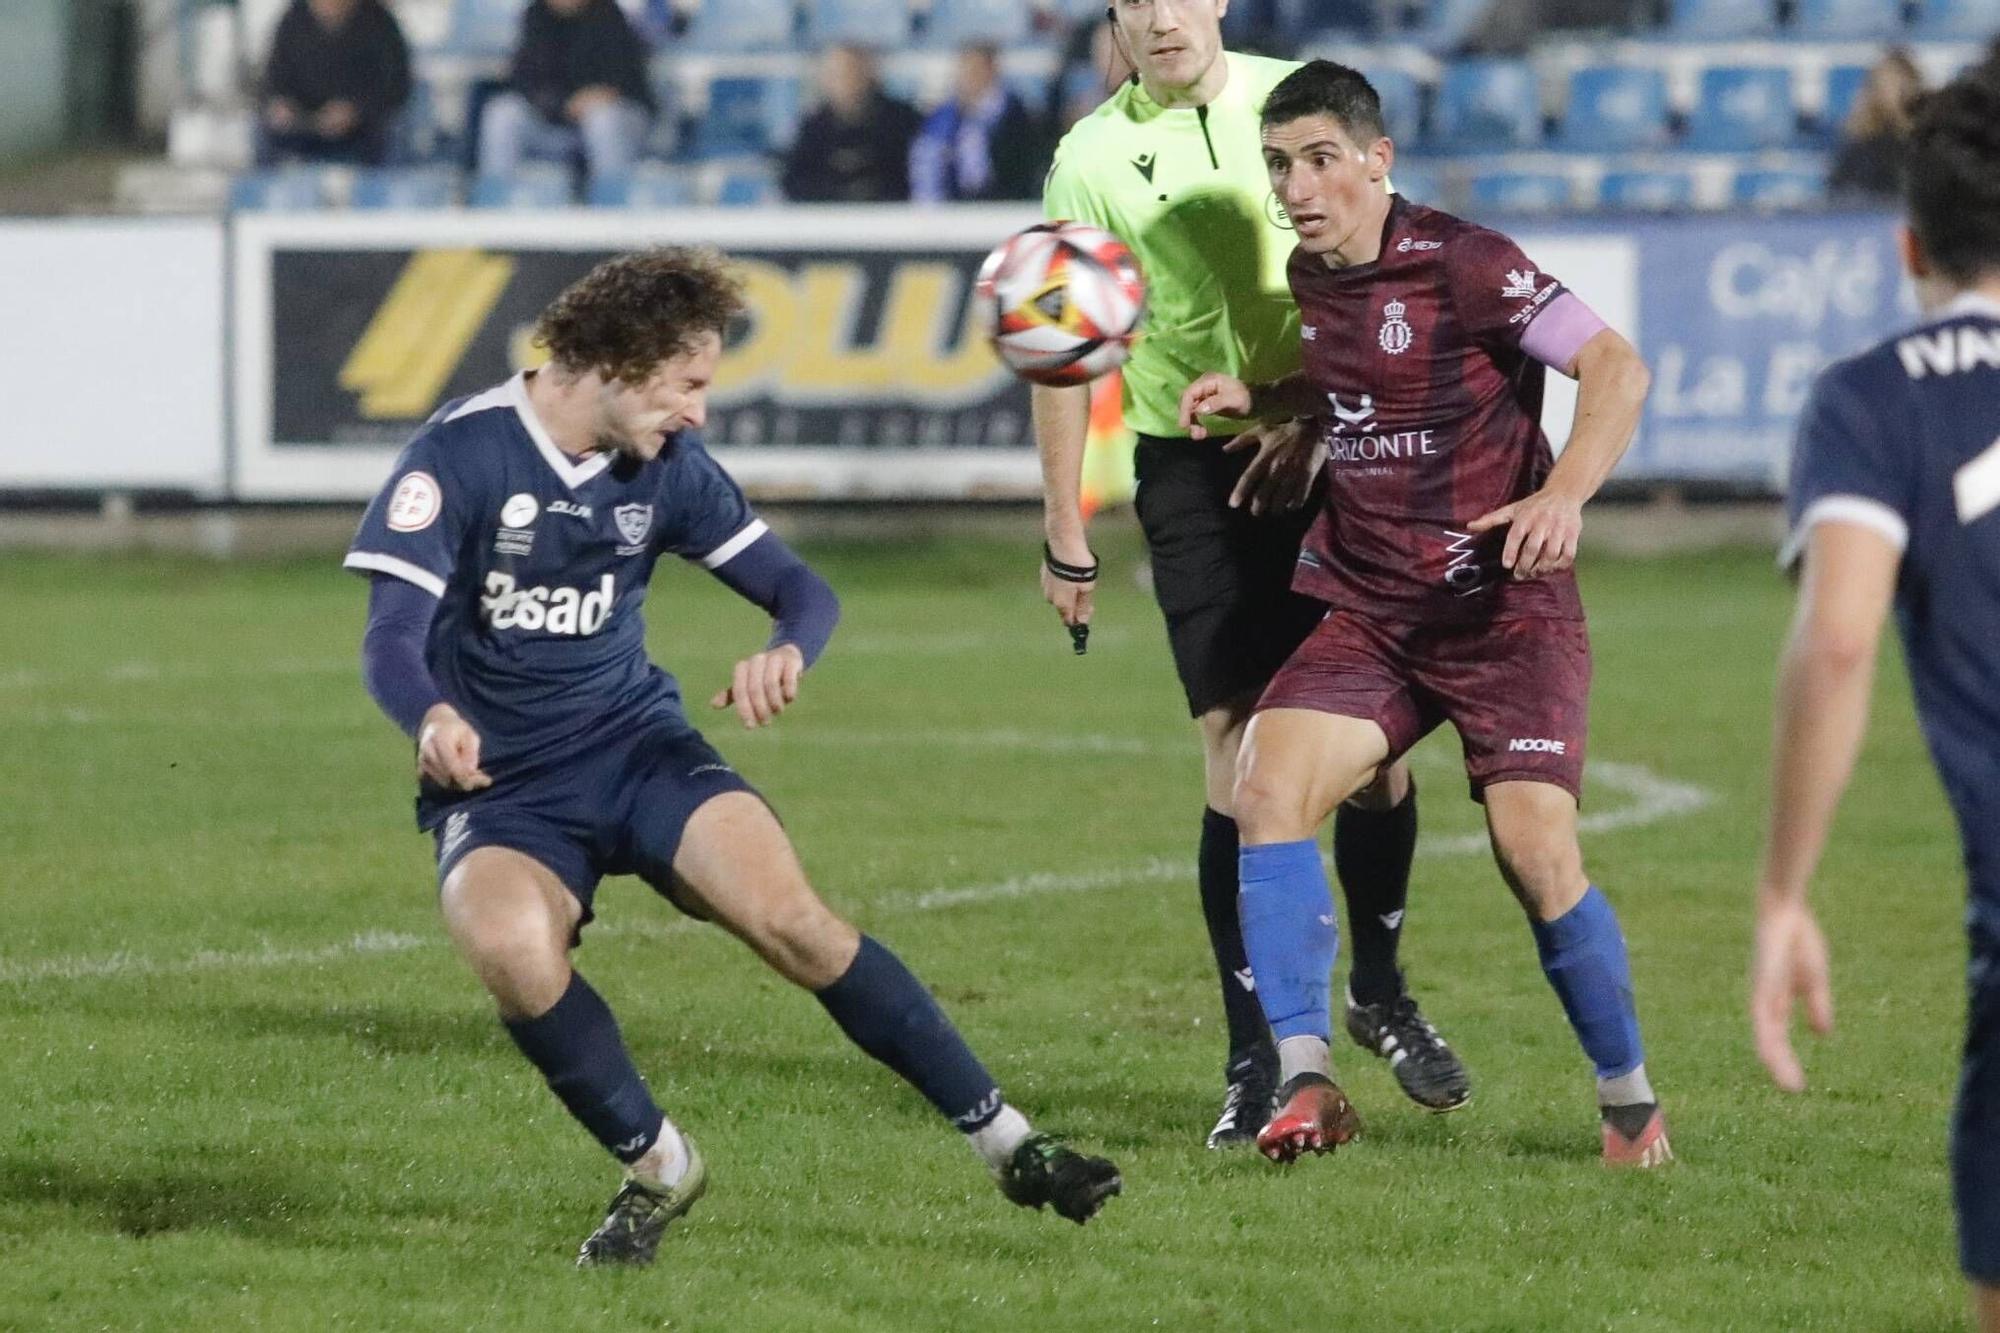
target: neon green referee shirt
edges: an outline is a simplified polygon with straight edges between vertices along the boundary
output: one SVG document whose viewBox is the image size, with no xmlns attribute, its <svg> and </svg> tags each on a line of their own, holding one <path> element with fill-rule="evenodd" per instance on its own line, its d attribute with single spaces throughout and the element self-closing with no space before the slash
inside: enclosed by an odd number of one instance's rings
<svg viewBox="0 0 2000 1333">
<path fill-rule="evenodd" d="M 1123 376 L 1126 423 L 1143 434 L 1179 437 L 1178 405 L 1182 391 L 1200 374 L 1216 369 L 1255 384 L 1283 378 L 1301 366 L 1300 320 L 1285 273 L 1296 239 L 1271 189 L 1260 146 L 1260 110 L 1269 93 L 1298 64 L 1237 53 L 1224 53 L 1230 76 L 1215 100 L 1203 108 L 1164 109 L 1130 79 L 1062 139 L 1045 185 L 1044 206 L 1049 219 L 1087 222 L 1114 233 L 1135 252 L 1148 282 L 1147 314 Z M 1205 423 L 1214 435 L 1234 435 L 1248 423 L 1209 417 Z"/>
</svg>

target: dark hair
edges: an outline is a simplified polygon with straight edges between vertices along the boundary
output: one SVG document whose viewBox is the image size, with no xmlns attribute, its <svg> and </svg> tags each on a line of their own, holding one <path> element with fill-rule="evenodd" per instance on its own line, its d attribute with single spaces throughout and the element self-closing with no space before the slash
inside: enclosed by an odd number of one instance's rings
<svg viewBox="0 0 2000 1333">
<path fill-rule="evenodd" d="M 1905 150 L 1904 192 L 1913 231 L 1927 256 L 1946 277 L 1965 284 L 2000 268 L 2000 61 L 1989 61 L 1966 71 L 1950 83 L 1918 100 Z"/>
<path fill-rule="evenodd" d="M 722 336 L 746 308 L 740 283 L 717 251 L 693 248 L 663 247 L 606 260 L 560 294 L 537 321 L 536 338 L 562 367 L 636 385 L 651 377 L 662 363 L 691 351 L 706 332 Z"/>
<path fill-rule="evenodd" d="M 1262 123 L 1268 127 L 1315 115 L 1332 117 L 1361 147 L 1386 134 L 1379 95 L 1361 72 L 1329 60 L 1317 59 L 1300 66 L 1278 84 L 1269 95 L 1262 109 Z"/>
</svg>

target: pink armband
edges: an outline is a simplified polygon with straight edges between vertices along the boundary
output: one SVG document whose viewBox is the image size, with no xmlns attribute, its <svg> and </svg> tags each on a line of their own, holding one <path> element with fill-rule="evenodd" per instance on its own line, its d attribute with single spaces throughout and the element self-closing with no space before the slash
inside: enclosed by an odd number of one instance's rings
<svg viewBox="0 0 2000 1333">
<path fill-rule="evenodd" d="M 1572 292 L 1565 291 L 1547 306 L 1524 330 L 1520 344 L 1522 351 L 1550 368 L 1566 374 L 1574 358 L 1591 338 L 1609 325 Z"/>
</svg>

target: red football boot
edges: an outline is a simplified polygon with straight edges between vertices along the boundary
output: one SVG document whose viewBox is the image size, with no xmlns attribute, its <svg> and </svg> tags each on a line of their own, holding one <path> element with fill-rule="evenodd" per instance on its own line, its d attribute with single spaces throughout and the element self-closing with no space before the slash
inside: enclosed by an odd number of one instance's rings
<svg viewBox="0 0 2000 1333">
<path fill-rule="evenodd" d="M 1345 1095 L 1331 1079 L 1318 1073 L 1301 1073 L 1288 1080 L 1277 1092 L 1278 1109 L 1257 1136 L 1257 1149 L 1274 1162 L 1289 1163 L 1305 1152 L 1326 1153 L 1357 1138 L 1361 1130 L 1360 1118 Z"/>
<path fill-rule="evenodd" d="M 1663 1165 L 1674 1160 L 1663 1117 L 1656 1103 L 1643 1106 L 1625 1106 L 1603 1109 L 1602 1132 L 1602 1160 L 1607 1167 L 1644 1169 Z M 1626 1128 L 1634 1128 L 1634 1133 L 1627 1134 Z"/>
</svg>

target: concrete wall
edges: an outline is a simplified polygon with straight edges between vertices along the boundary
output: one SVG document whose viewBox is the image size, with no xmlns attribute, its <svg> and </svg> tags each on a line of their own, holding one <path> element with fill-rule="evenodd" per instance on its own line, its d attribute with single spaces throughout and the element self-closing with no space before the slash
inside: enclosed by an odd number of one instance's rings
<svg viewBox="0 0 2000 1333">
<path fill-rule="evenodd" d="M 66 80 L 69 56 L 68 20 L 63 0 L 0 0 L 0 162 L 55 148 L 65 138 Z"/>
</svg>

